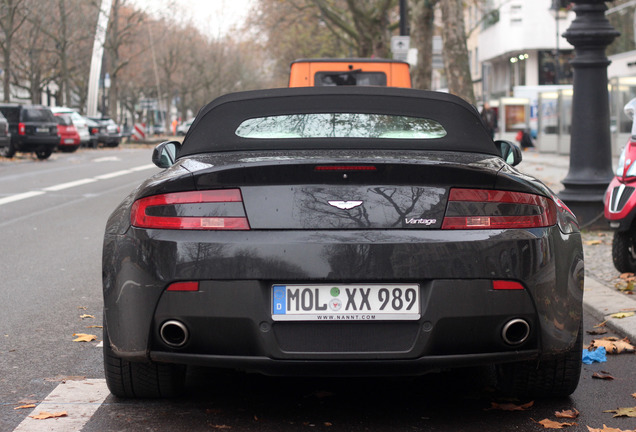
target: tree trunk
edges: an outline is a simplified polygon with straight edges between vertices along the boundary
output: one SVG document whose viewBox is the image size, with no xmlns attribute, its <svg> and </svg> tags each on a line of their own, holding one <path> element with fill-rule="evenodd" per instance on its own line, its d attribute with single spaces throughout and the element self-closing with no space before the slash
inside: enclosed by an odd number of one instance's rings
<svg viewBox="0 0 636 432">
<path fill-rule="evenodd" d="M 448 85 L 449 92 L 463 98 L 470 103 L 475 104 L 475 100 L 466 41 L 462 0 L 441 0 L 440 3 L 442 11 L 443 29 L 443 43 L 444 63 Z"/>
<path fill-rule="evenodd" d="M 414 88 L 427 89 L 431 89 L 432 77 L 433 43 L 434 29 L 434 10 L 438 0 L 421 0 L 414 3 L 412 15 L 413 23 L 413 39 L 414 45 L 418 50 L 417 65 L 414 69 L 412 78 Z"/>
</svg>

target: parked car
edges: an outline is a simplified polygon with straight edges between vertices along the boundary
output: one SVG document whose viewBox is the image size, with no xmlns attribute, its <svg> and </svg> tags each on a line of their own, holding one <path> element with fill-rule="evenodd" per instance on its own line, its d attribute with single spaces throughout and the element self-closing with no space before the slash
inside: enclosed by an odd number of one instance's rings
<svg viewBox="0 0 636 432">
<path fill-rule="evenodd" d="M 386 87 L 308 87 L 264 90 L 224 95 L 202 108 L 184 141 L 163 142 L 154 149 L 153 162 L 163 169 L 132 192 L 108 218 L 103 245 L 104 351 L 106 381 L 112 393 L 120 397 L 164 397 L 180 391 L 188 364 L 232 368 L 275 375 L 420 375 L 434 370 L 494 364 L 501 389 L 521 397 L 569 396 L 577 386 L 581 368 L 582 334 L 583 254 L 577 219 L 547 186 L 515 169 L 523 153 L 511 141 L 492 141 L 474 107 L 452 94 Z"/>
<path fill-rule="evenodd" d="M 89 136 L 88 147 L 93 148 L 97 148 L 99 141 L 99 137 L 102 132 L 99 131 L 106 126 L 101 126 L 98 122 L 84 116 L 89 132 Z"/>
<path fill-rule="evenodd" d="M 0 156 L 2 153 L 2 149 L 8 148 L 10 144 L 11 136 L 9 130 L 9 124 L 7 120 L 0 111 Z"/>
<path fill-rule="evenodd" d="M 195 119 L 196 118 L 191 118 L 177 126 L 176 133 L 180 136 L 185 136 Z"/>
<path fill-rule="evenodd" d="M 11 135 L 11 139 L 9 145 L 0 148 L 0 155 L 11 158 L 17 152 L 34 152 L 38 159 L 47 159 L 58 146 L 60 139 L 58 135 L 57 121 L 50 110 L 44 106 L 34 105 L 10 104 L 0 104 L 0 110 L 9 123 L 9 131 Z"/>
<path fill-rule="evenodd" d="M 58 134 L 60 137 L 60 142 L 58 146 L 58 149 L 64 152 L 75 152 L 80 146 L 80 136 L 77 129 L 74 125 L 70 114 L 58 113 L 60 114 L 54 114 L 58 122 Z"/>
<path fill-rule="evenodd" d="M 71 108 L 65 107 L 50 107 L 51 111 L 55 114 L 61 113 L 70 115 L 73 124 L 77 130 L 80 137 L 80 142 L 81 146 L 88 146 L 90 139 L 90 135 L 85 117 L 79 114 L 79 112 Z"/>
<path fill-rule="evenodd" d="M 113 120 L 109 118 L 105 118 L 87 117 L 91 120 L 99 124 L 100 126 L 98 133 L 98 142 L 108 147 L 117 147 L 120 143 L 122 138 L 121 129 L 119 125 Z"/>
</svg>

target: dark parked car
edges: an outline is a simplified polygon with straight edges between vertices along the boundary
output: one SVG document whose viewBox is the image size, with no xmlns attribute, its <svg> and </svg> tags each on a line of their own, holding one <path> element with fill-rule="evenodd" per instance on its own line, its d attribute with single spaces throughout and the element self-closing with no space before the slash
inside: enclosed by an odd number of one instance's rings
<svg viewBox="0 0 636 432">
<path fill-rule="evenodd" d="M 10 143 L 11 136 L 9 130 L 9 124 L 7 120 L 0 111 L 0 155 L 3 155 L 4 149 L 9 147 Z"/>
<path fill-rule="evenodd" d="M 502 391 L 521 396 L 566 396 L 577 388 L 581 365 L 582 331 L 583 255 L 579 229 L 574 215 L 545 185 L 513 168 L 521 161 L 521 151 L 509 141 L 492 141 L 473 106 L 452 95 L 418 90 L 374 87 L 277 89 L 231 94 L 216 99 L 201 110 L 182 144 L 167 141 L 157 146 L 152 159 L 162 170 L 136 189 L 113 211 L 106 226 L 103 254 L 104 338 L 105 375 L 111 393 L 121 397 L 168 397 L 180 391 L 187 365 L 222 367 L 278 375 L 418 375 L 441 369 L 494 364 Z"/>
<path fill-rule="evenodd" d="M 97 136 L 98 142 L 108 147 L 116 147 L 120 144 L 122 137 L 121 129 L 119 125 L 113 120 L 109 118 L 105 118 L 87 117 L 91 120 L 99 124 L 99 128 Z"/>
<path fill-rule="evenodd" d="M 39 159 L 47 159 L 57 147 L 60 141 L 58 134 L 57 121 L 50 110 L 44 106 L 32 105 L 10 104 L 0 104 L 0 110 L 9 123 L 9 131 L 11 135 L 10 145 L 0 148 L 0 155 L 7 157 L 12 157 L 17 152 L 34 152 Z"/>
</svg>

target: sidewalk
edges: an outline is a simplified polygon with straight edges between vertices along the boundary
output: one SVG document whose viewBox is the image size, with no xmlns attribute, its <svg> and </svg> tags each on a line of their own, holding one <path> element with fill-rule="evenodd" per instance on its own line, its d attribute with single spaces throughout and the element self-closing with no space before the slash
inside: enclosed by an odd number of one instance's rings
<svg viewBox="0 0 636 432">
<path fill-rule="evenodd" d="M 625 318 L 611 318 L 611 314 L 628 311 L 636 311 L 636 295 L 629 295 L 621 292 L 616 288 L 619 272 L 613 267 L 611 253 L 612 232 L 592 232 L 584 230 L 582 234 L 584 243 L 585 265 L 584 307 L 588 312 L 601 321 L 607 321 L 607 326 L 618 333 L 628 337 L 632 342 L 636 342 L 636 315 Z M 565 178 L 569 169 L 569 156 L 528 151 L 523 153 L 523 161 L 516 167 L 522 172 L 528 174 L 541 180 L 557 194 L 563 187 L 561 180 Z"/>
</svg>

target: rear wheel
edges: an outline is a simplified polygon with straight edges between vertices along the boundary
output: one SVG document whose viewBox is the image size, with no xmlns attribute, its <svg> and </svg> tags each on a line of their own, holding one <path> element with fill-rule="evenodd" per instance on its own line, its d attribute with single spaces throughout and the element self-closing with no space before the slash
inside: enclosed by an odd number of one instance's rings
<svg viewBox="0 0 636 432">
<path fill-rule="evenodd" d="M 502 364 L 497 366 L 498 384 L 504 393 L 520 397 L 535 397 L 544 398 L 569 396 L 577 388 L 581 372 L 583 340 L 581 324 L 576 342 L 570 350 L 545 359 Z"/>
<path fill-rule="evenodd" d="M 111 348 L 106 326 L 103 328 L 103 346 L 105 377 L 108 388 L 113 395 L 122 398 L 161 398 L 174 397 L 182 391 L 184 384 L 186 367 L 180 365 L 162 364 L 147 362 L 130 362 L 116 356 Z"/>
<path fill-rule="evenodd" d="M 620 232 L 616 231 L 614 234 L 612 245 L 612 257 L 615 268 L 621 273 L 630 272 L 636 272 L 636 248 L 634 245 L 634 239 L 631 231 Z"/>
<path fill-rule="evenodd" d="M 11 158 L 15 155 L 16 151 L 14 146 L 12 146 L 14 145 L 10 143 L 6 146 L 0 148 L 0 156 L 7 158 Z"/>
<path fill-rule="evenodd" d="M 48 149 L 44 150 L 39 150 L 35 151 L 36 156 L 39 160 L 43 160 L 47 159 L 51 156 L 52 152 L 52 150 Z"/>
</svg>

